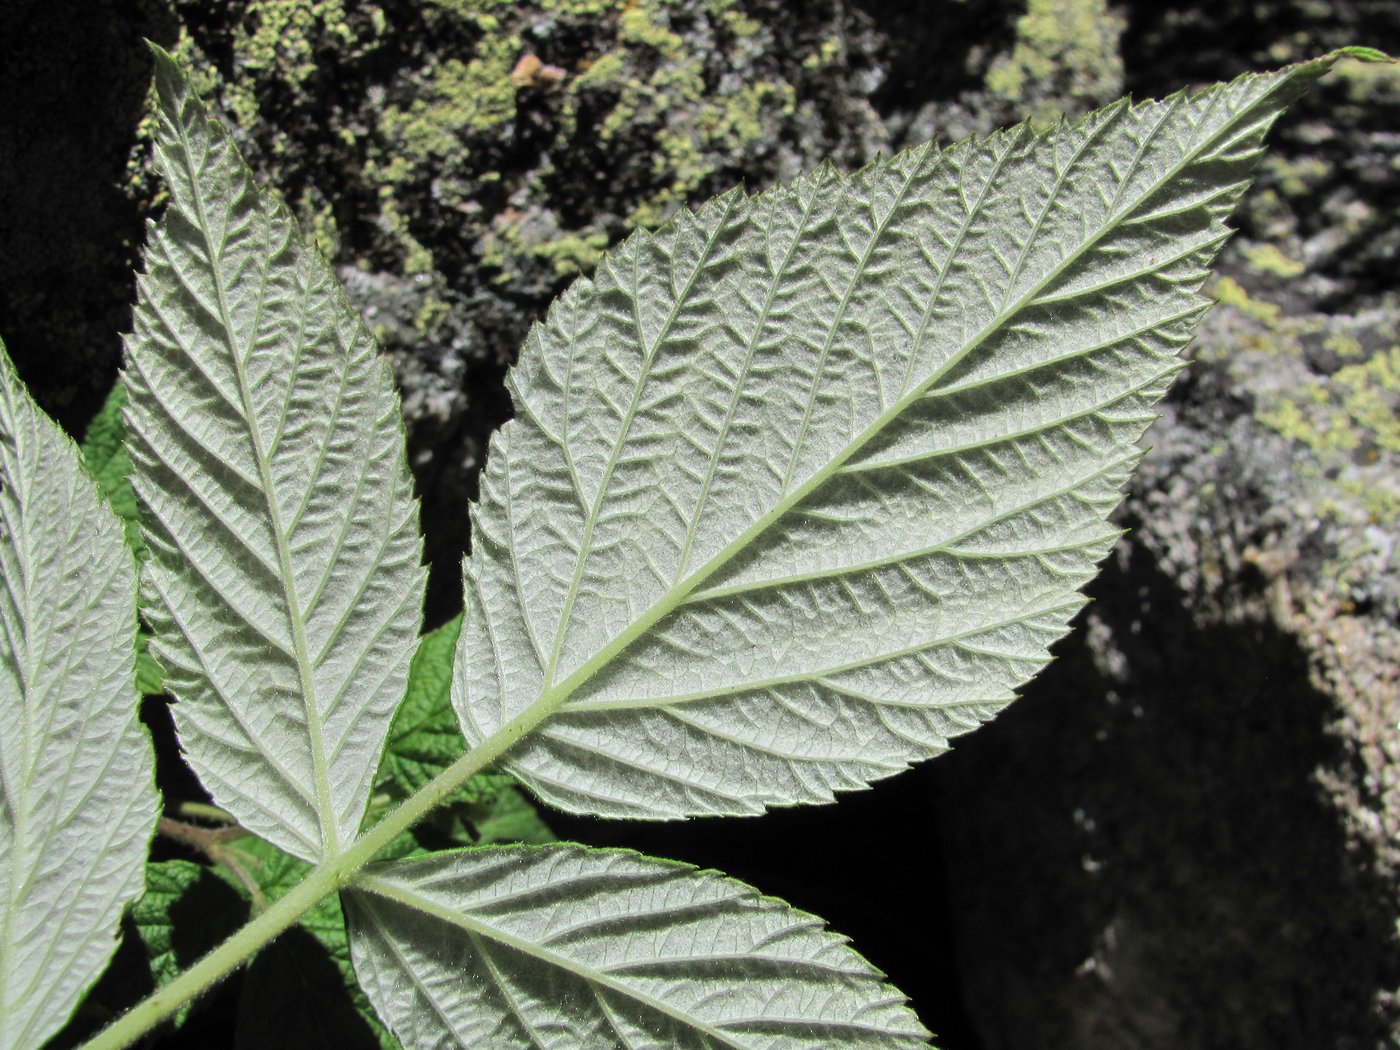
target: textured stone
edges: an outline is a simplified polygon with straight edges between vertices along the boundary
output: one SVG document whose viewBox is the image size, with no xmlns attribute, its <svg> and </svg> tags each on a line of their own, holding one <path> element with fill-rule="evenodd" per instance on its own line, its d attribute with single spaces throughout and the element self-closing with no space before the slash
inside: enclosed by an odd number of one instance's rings
<svg viewBox="0 0 1400 1050">
<path fill-rule="evenodd" d="M 1091 590 L 1096 601 L 1025 699 L 938 764 L 942 839 L 968 1009 L 985 1049 L 1378 1048 L 1400 1042 L 1400 895 L 1400 560 L 1400 382 L 1400 303 L 1394 265 L 1400 198 L 1394 135 L 1400 103 L 1394 69 L 1345 64 L 1281 126 L 1213 290 L 1222 305 L 1207 319 L 1129 495 L 1121 520 L 1130 531 Z M 1194 56 L 1193 78 L 1202 80 L 1344 44 L 1400 40 L 1400 19 L 1391 5 L 1228 4 L 1132 7 L 1124 47 L 1130 83 L 1153 92 L 1181 80 L 1179 55 Z"/>
</svg>

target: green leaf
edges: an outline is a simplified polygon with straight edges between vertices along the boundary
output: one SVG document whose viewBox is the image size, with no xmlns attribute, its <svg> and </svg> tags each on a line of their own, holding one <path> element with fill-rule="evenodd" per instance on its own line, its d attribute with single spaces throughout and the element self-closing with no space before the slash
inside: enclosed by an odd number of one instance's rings
<svg viewBox="0 0 1400 1050">
<path fill-rule="evenodd" d="M 142 576 L 146 611 L 185 755 L 216 803 L 235 815 L 241 825 L 307 861 L 338 855 L 358 834 L 386 733 L 404 688 L 421 618 L 424 573 L 398 397 L 390 370 L 320 254 L 307 245 L 286 207 L 260 191 L 220 125 L 210 120 L 170 57 L 155 49 L 160 117 L 154 155 L 170 193 L 168 208 L 148 239 L 125 371 L 128 443 L 150 556 Z"/>
<path fill-rule="evenodd" d="M 928 1035 L 883 976 L 814 918 L 718 874 L 621 851 L 559 845 L 471 849 L 377 866 L 345 893 L 356 969 L 370 998 L 407 1047 L 456 1047 L 716 1048 L 923 1047 Z"/>
<path fill-rule="evenodd" d="M 149 650 L 151 636 L 149 631 L 142 627 L 138 627 L 136 639 L 136 649 L 134 679 L 137 690 L 145 696 L 159 696 L 165 692 L 162 669 Z"/>
<path fill-rule="evenodd" d="M 101 492 L 122 522 L 126 542 L 139 564 L 146 560 L 148 553 L 141 531 L 140 515 L 135 492 L 130 482 L 131 462 L 125 446 L 125 426 L 121 415 L 127 400 L 124 386 L 118 381 L 112 388 L 98 413 L 91 421 L 84 435 L 81 447 L 87 469 L 96 481 Z"/>
<path fill-rule="evenodd" d="M 1397 60 L 1385 52 L 1375 48 L 1354 45 L 1338 49 L 1336 54 L 1340 56 L 1354 58 L 1364 62 L 1377 63 L 1393 63 Z"/>
<path fill-rule="evenodd" d="M 147 863 L 145 892 L 130 911 L 129 918 L 147 954 L 150 976 L 155 987 L 162 987 L 238 929 L 240 913 L 230 905 L 237 900 L 209 868 L 182 859 Z M 174 1018 L 177 1025 L 186 1019 L 192 1004 L 188 1004 Z"/>
<path fill-rule="evenodd" d="M 459 616 L 423 636 L 411 663 L 406 695 L 394 718 L 376 784 L 391 800 L 402 800 L 419 790 L 464 754 L 466 748 L 450 698 L 453 658 L 462 620 Z M 515 779 L 506 774 L 489 770 L 472 777 L 444 800 L 456 810 L 436 816 L 433 825 L 446 830 L 454 844 L 506 841 L 545 842 L 554 840 L 535 808 L 514 789 Z"/>
<path fill-rule="evenodd" d="M 422 637 L 410 665 L 406 695 L 395 714 L 375 785 L 394 799 L 406 799 L 428 783 L 464 754 L 466 748 L 450 698 L 453 659 L 461 624 L 460 615 Z M 493 798 L 496 793 L 516 782 L 506 774 L 487 772 L 474 776 L 447 798 L 449 802 L 470 803 Z"/>
<path fill-rule="evenodd" d="M 379 788 L 399 798 L 408 797 L 429 782 L 463 754 L 466 749 L 449 697 L 454 649 L 460 632 L 461 615 L 423 636 L 410 664 L 406 694 L 392 721 L 377 782 Z"/>
<path fill-rule="evenodd" d="M 221 940 L 220 929 L 225 936 L 237 928 L 235 923 L 218 918 L 228 910 L 220 905 L 224 897 L 211 881 L 216 877 L 208 868 L 188 861 L 171 860 L 147 863 L 145 892 L 129 913 L 147 953 L 151 974 L 157 987 L 165 985 Z M 200 949 L 196 955 L 182 937 L 198 937 Z M 176 1018 L 183 1021 L 187 1009 Z"/>
<path fill-rule="evenodd" d="M 119 381 L 113 387 L 99 412 L 89 424 L 81 446 L 88 471 L 95 479 L 101 492 L 123 523 L 125 540 L 139 567 L 148 558 L 148 551 L 142 534 L 139 508 L 134 489 L 130 483 L 131 463 L 125 447 L 125 425 L 121 414 L 126 402 L 125 388 Z M 137 690 L 144 695 L 159 695 L 164 692 L 163 675 L 159 664 L 149 652 L 150 632 L 138 622 L 136 640 L 135 681 Z"/>
<path fill-rule="evenodd" d="M 1198 292 L 1273 121 L 1336 57 L 1155 102 L 1119 103 L 1041 135 L 1027 125 L 944 149 L 919 145 L 846 177 L 827 167 L 758 197 L 732 192 L 650 234 L 637 232 L 559 299 L 531 334 L 509 379 L 517 415 L 493 439 L 476 508 L 453 695 L 469 745 L 520 740 L 503 764 L 547 803 L 612 817 L 672 818 L 829 800 L 946 749 L 948 739 L 992 717 L 1040 667 L 1084 600 L 1080 592 L 1118 535 L 1108 520 L 1206 301 Z"/>
<path fill-rule="evenodd" d="M 463 815 L 472 827 L 474 843 L 482 845 L 510 843 L 543 844 L 555 841 L 556 837 L 541 817 L 535 806 L 515 787 L 504 787 L 492 794 L 481 798 L 465 807 Z"/>
<path fill-rule="evenodd" d="M 142 866 L 158 813 L 151 742 L 137 718 L 138 699 L 132 685 L 136 587 L 132 557 L 123 543 L 121 523 L 103 503 L 72 442 L 38 409 L 21 384 L 4 346 L 0 343 L 0 628 L 5 642 L 0 648 L 0 1046 L 13 1050 L 38 1047 L 60 1029 L 113 955 L 122 911 L 142 891 Z"/>
</svg>

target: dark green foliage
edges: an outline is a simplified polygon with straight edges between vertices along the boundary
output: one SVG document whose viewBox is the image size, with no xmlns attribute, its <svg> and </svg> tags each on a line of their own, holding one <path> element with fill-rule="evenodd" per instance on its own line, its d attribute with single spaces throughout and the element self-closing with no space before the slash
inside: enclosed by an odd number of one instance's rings
<svg viewBox="0 0 1400 1050">
<path fill-rule="evenodd" d="M 99 412 L 89 424 L 81 445 L 85 463 L 104 496 L 123 523 L 125 539 L 139 566 L 149 555 L 140 530 L 140 514 L 136 496 L 129 479 L 132 467 L 125 446 L 125 430 L 122 413 L 126 400 L 124 387 L 118 382 L 113 387 Z M 143 626 L 138 630 L 135 673 L 137 690 L 144 695 L 158 695 L 163 692 L 162 673 L 159 665 L 149 653 L 150 632 Z"/>
<path fill-rule="evenodd" d="M 83 1001 L 67 1028 L 53 1041 L 52 1048 L 73 1046 L 90 1037 L 145 996 L 164 985 L 237 930 L 247 918 L 247 911 L 236 892 L 210 868 L 183 859 L 147 863 L 145 893 L 122 921 L 122 942 L 107 971 Z M 186 1006 L 173 1019 L 175 1027 L 184 1027 L 193 1007 Z"/>
</svg>

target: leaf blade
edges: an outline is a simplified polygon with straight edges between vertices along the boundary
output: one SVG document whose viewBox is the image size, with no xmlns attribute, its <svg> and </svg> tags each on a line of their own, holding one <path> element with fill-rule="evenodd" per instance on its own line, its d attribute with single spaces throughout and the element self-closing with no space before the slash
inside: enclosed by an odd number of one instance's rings
<svg viewBox="0 0 1400 1050">
<path fill-rule="evenodd" d="M 345 894 L 355 965 L 368 995 L 406 1045 L 423 1046 L 688 1047 L 925 1046 L 927 1034 L 883 976 L 813 918 L 723 876 L 625 851 L 562 846 L 473 849 L 381 866 Z"/>
<path fill-rule="evenodd" d="M 322 258 L 305 242 L 282 204 L 261 194 L 221 127 L 209 119 L 171 59 L 155 49 L 161 120 L 155 153 L 172 201 L 149 238 L 125 372 L 130 453 L 151 557 L 142 580 L 166 687 L 177 697 L 174 719 L 189 760 L 216 801 L 248 828 L 307 861 L 337 853 L 358 834 L 375 768 L 418 636 L 424 578 L 398 398 L 389 369 Z"/>
<path fill-rule="evenodd" d="M 569 810 L 629 818 L 760 812 L 766 806 L 826 801 L 946 748 L 948 738 L 991 717 L 1046 660 L 1115 535 L 1107 522 L 1203 302 L 1197 291 L 1270 122 L 1333 58 L 1155 103 L 1118 104 L 1041 136 L 1025 126 L 941 152 L 917 147 L 844 180 L 826 167 L 777 192 L 715 201 L 655 235 L 635 235 L 564 296 L 531 335 L 510 380 L 518 414 L 493 443 L 481 487 L 453 697 L 470 744 L 504 733 L 531 734 L 507 754 L 506 767 L 545 800 Z"/>
<path fill-rule="evenodd" d="M 121 911 L 142 893 L 142 866 L 158 813 L 151 740 L 138 720 L 133 668 L 136 615 L 134 562 L 124 543 L 121 524 L 104 503 L 81 463 L 77 449 L 32 402 L 0 343 L 0 533 L 0 625 L 7 643 L 0 655 L 0 1045 L 36 1048 L 62 1026 L 86 990 L 99 977 L 115 949 Z"/>
</svg>

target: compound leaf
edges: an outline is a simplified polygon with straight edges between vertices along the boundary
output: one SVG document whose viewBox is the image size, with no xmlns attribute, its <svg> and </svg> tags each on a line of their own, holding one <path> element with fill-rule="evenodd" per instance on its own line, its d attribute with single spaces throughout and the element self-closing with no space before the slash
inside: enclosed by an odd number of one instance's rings
<svg viewBox="0 0 1400 1050">
<path fill-rule="evenodd" d="M 561 297 L 529 337 L 510 379 L 517 417 L 493 439 L 474 522 L 453 697 L 469 744 L 513 742 L 504 765 L 544 800 L 570 810 L 624 818 L 758 812 L 767 806 L 826 801 L 946 748 L 947 739 L 988 719 L 1038 670 L 1084 600 L 1080 593 L 1117 535 L 1107 522 L 1206 300 L 1197 294 L 1274 118 L 1336 59 L 1330 58 L 1144 104 L 1121 102 L 1040 135 L 1026 125 L 948 148 L 914 147 L 846 178 L 829 166 L 758 197 L 732 192 L 650 234 L 636 233 Z"/>
<path fill-rule="evenodd" d="M 357 836 L 394 708 L 403 693 L 420 622 L 424 575 L 398 397 L 388 367 L 321 256 L 305 243 L 286 207 L 260 191 L 221 127 L 207 116 L 170 57 L 155 49 L 160 121 L 154 155 L 171 194 L 163 220 L 149 235 L 126 367 L 128 443 L 150 557 L 143 574 L 144 605 L 186 756 L 215 800 L 248 829 L 309 861 L 336 854 Z"/>
<path fill-rule="evenodd" d="M 151 742 L 137 718 L 138 700 L 133 685 L 136 580 L 133 559 L 124 543 L 122 527 L 85 471 L 75 445 L 32 403 L 0 343 L 0 629 L 5 637 L 0 653 L 0 1046 L 22 1050 L 40 1046 L 64 1024 L 86 990 L 100 976 L 115 948 L 122 909 L 141 894 L 143 863 L 158 813 Z"/>
<path fill-rule="evenodd" d="M 763 1047 L 772 1050 L 836 1046 L 894 1048 L 924 1046 L 928 1035 L 881 974 L 814 918 L 719 874 L 623 851 L 558 845 L 477 848 L 373 867 L 345 896 L 355 968 L 368 995 L 406 1047 L 584 1047 L 595 1050 Z"/>
</svg>

